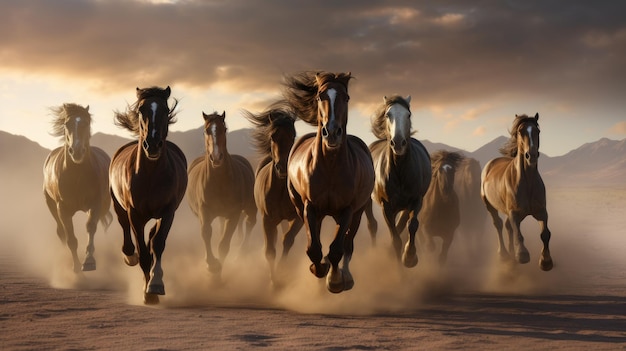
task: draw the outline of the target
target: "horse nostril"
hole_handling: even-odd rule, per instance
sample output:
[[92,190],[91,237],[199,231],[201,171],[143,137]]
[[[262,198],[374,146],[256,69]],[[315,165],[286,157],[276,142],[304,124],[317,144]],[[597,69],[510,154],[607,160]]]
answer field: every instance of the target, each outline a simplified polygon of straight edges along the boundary
[[68,148],[68,153],[71,155],[75,154],[74,153],[74,149],[71,147]]
[[149,148],[149,144],[148,144],[147,140],[144,140],[142,144],[143,148],[147,150]]
[[322,129],[322,136],[326,138],[327,136],[328,138],[329,132],[328,134],[328,129],[324,126]]
[[405,139],[403,139],[401,144],[403,148],[404,147],[407,145],[407,140]]
[[392,139],[391,138],[390,145],[393,147],[395,147],[395,141]]
[[529,154],[531,153],[526,152],[525,155],[526,160],[530,160],[531,155]]
[[157,145],[158,148],[161,148],[163,145],[164,144],[162,140],[160,140]]
[[340,126],[336,132],[336,135],[339,136],[341,136],[343,132],[342,128]]

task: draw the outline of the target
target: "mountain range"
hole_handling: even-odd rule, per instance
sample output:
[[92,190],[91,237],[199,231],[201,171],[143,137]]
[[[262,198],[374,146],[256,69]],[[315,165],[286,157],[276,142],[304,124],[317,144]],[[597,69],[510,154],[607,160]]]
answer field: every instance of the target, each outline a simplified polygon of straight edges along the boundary
[[[603,138],[597,141],[584,144],[562,156],[552,157],[542,154],[539,160],[539,170],[547,186],[626,186],[626,139],[616,140]],[[33,172],[40,172],[45,158],[49,150],[26,138],[0,131],[0,161],[3,165],[0,174],[4,180],[11,178],[20,178],[14,171]],[[474,151],[462,150],[445,144],[421,140],[430,153],[441,149],[461,152],[467,157],[475,158],[483,165],[491,159],[500,155],[498,150],[508,139],[502,135]],[[182,132],[170,132],[168,139],[178,145],[186,155],[189,163],[195,158],[203,155],[205,149],[202,127]],[[230,153],[242,155],[250,160],[254,168],[259,158],[250,142],[251,129],[240,129],[228,133],[228,149]],[[132,139],[100,133],[92,135],[91,144],[100,147],[111,155],[122,145]]]

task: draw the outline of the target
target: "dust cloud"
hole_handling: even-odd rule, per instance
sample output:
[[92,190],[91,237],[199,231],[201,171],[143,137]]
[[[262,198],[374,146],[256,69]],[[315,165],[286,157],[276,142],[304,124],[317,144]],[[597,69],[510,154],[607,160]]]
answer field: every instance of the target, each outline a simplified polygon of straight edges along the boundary
[[[372,314],[418,310],[431,302],[466,293],[527,295],[532,294],[575,294],[588,293],[594,284],[606,284],[617,279],[624,279],[623,271],[613,267],[626,265],[623,253],[626,241],[621,232],[626,224],[623,215],[626,204],[626,189],[572,189],[549,189],[548,200],[552,236],[551,251],[556,266],[549,272],[542,272],[538,266],[541,244],[538,224],[530,217],[524,221],[522,229],[532,260],[527,265],[508,264],[498,261],[495,230],[488,222],[478,250],[469,250],[467,241],[457,235],[453,243],[445,265],[439,267],[436,255],[418,247],[419,264],[410,270],[402,266],[391,253],[390,239],[378,208],[373,209],[379,218],[378,244],[372,246],[364,217],[356,239],[351,268],[355,281],[354,289],[338,294],[331,294],[325,289],[325,280],[315,278],[307,269],[310,263],[305,253],[307,239],[304,230],[299,233],[288,260],[287,283],[278,290],[270,283],[260,216],[253,231],[249,251],[240,250],[241,237],[235,234],[229,255],[223,265],[222,282],[210,278],[204,259],[204,245],[199,233],[199,222],[191,213],[185,199],[178,210],[163,256],[164,279],[166,292],[157,308],[217,306],[284,309],[302,313],[339,314]],[[55,224],[45,205],[41,189],[41,176],[34,174],[9,178],[2,174],[5,180],[2,185],[0,253],[20,263],[24,273],[45,278],[51,287],[60,289],[109,290],[119,293],[122,302],[143,306],[143,279],[140,267],[125,267],[121,255],[122,233],[116,218],[107,231],[99,225],[95,240],[97,271],[73,274],[69,249],[55,236]],[[79,257],[83,260],[87,237],[85,226],[86,214],[78,213],[74,218],[74,226],[79,242]],[[325,253],[331,238],[332,224],[328,218],[324,223],[322,240]],[[217,220],[214,224],[214,243],[220,239]],[[282,250],[279,238],[278,253]]]

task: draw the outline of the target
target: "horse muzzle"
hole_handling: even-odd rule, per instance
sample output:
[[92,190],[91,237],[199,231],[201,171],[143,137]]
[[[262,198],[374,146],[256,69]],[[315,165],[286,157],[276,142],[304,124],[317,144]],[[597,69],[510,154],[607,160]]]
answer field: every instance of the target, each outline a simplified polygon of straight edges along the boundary
[[142,144],[143,149],[145,154],[148,159],[153,161],[159,159],[160,157],[163,145],[163,141],[161,140],[154,145],[146,140],[144,140]]

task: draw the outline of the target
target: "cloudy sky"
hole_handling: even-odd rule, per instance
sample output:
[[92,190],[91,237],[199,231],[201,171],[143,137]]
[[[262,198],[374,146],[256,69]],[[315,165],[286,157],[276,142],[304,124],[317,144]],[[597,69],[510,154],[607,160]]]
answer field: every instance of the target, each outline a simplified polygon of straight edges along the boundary
[[372,142],[368,118],[386,94],[412,95],[413,124],[417,138],[444,143],[471,151],[507,132],[515,114],[540,114],[542,152],[552,156],[561,155],[585,143],[603,138],[626,139],[626,1],[386,1],[364,0],[336,1],[285,0],[273,1],[236,0],[220,1],[185,0],[175,1],[116,0],[4,0],[0,1],[0,130],[25,135],[51,149],[59,142],[49,135],[50,119],[48,108],[68,101],[90,106],[95,119],[93,131],[131,136],[113,125],[113,111],[135,101],[135,87],[170,85],[180,107],[179,120],[171,130],[187,130],[201,126],[203,112],[226,111],[230,130],[249,127],[240,110],[260,111],[279,95],[282,75],[304,70],[350,71],[356,79],[350,81],[350,120],[347,131]]

